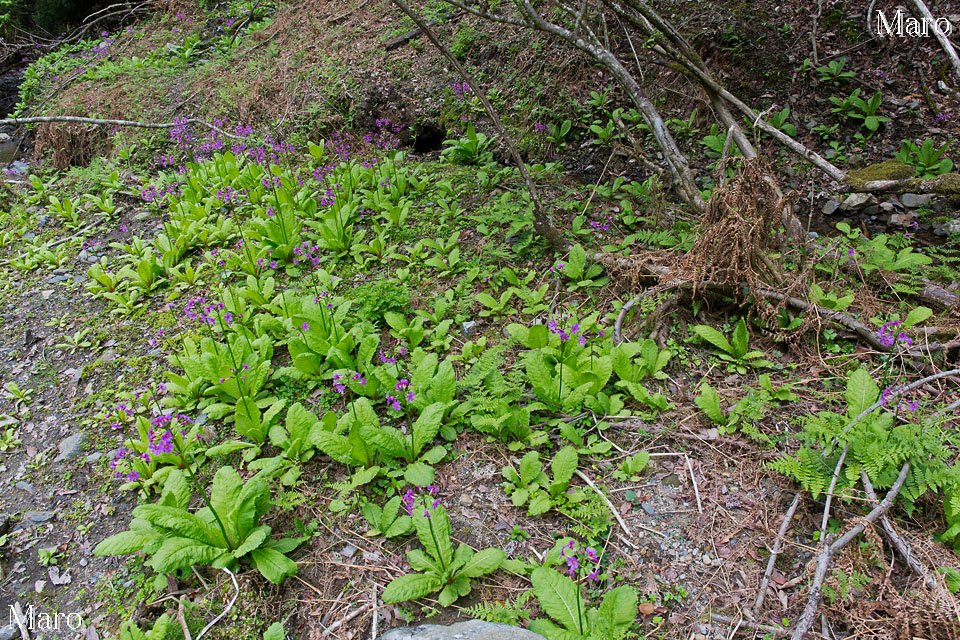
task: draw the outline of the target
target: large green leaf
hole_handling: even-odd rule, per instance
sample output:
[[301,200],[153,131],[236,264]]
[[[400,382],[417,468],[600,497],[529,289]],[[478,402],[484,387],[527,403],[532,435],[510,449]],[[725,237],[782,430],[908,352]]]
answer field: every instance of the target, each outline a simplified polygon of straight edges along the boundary
[[696,325],[690,329],[707,342],[728,354],[734,355],[734,350],[724,335],[712,327],[705,325]]
[[435,402],[425,408],[419,417],[414,423],[412,427],[412,432],[413,452],[415,457],[419,456],[424,447],[434,439],[441,425],[445,408],[445,403],[441,402]]
[[583,274],[586,263],[586,252],[582,246],[578,244],[571,249],[568,257],[568,261],[562,271],[568,278],[576,280],[580,278]]
[[382,599],[384,603],[394,603],[417,599],[439,590],[442,584],[438,576],[431,574],[406,574],[395,579],[383,590]]
[[123,555],[133,553],[139,550],[147,543],[156,538],[156,534],[149,530],[134,530],[124,531],[114,535],[100,542],[94,550],[94,554],[99,556],[112,555]]
[[271,532],[271,527],[266,525],[262,525],[252,530],[243,542],[233,553],[233,557],[239,559],[248,553],[264,544],[269,537]]
[[859,368],[850,374],[847,382],[846,395],[848,414],[851,418],[856,417],[870,406],[875,403],[879,394],[879,387],[865,368]]
[[276,584],[282,583],[285,578],[296,574],[297,570],[297,565],[292,560],[282,553],[274,549],[266,547],[262,547],[253,550],[250,555],[257,569],[270,581]]
[[493,572],[497,570],[506,558],[506,553],[500,549],[488,548],[480,551],[473,555],[459,571],[458,575],[470,578],[476,578]]
[[169,530],[185,538],[190,538],[211,545],[222,546],[223,542],[221,533],[206,523],[195,514],[180,508],[154,504],[139,505],[133,512],[134,516],[145,520],[156,526]]
[[285,640],[286,634],[282,622],[273,622],[264,633],[263,640]]
[[180,569],[188,568],[194,565],[208,565],[223,553],[224,549],[206,544],[190,538],[174,537],[165,540],[151,558],[148,564],[160,573],[168,573]]
[[732,355],[737,358],[742,358],[748,349],[748,345],[749,337],[746,325],[745,319],[741,317],[736,326],[733,333],[731,346],[733,347]]
[[243,486],[243,482],[236,470],[228,466],[223,466],[216,472],[212,485],[210,499],[210,506],[220,518],[229,533],[235,523],[230,520],[230,516],[236,508]]
[[519,467],[520,471],[519,476],[521,486],[525,487],[537,480],[541,472],[542,466],[539,457],[539,453],[535,451],[530,451],[522,458]]
[[694,400],[695,404],[715,423],[722,424],[726,422],[726,417],[723,412],[720,397],[716,390],[709,384],[703,383],[701,387],[701,393]]
[[439,505],[434,509],[430,509],[430,517],[426,516],[423,507],[419,505],[413,510],[413,519],[418,538],[428,553],[448,566],[453,560],[453,548],[450,536],[451,532],[449,518],[443,505]]
[[538,600],[541,609],[557,622],[567,629],[583,635],[584,631],[579,612],[586,608],[580,600],[579,587],[569,578],[562,575],[556,570],[539,567],[533,570],[531,578],[534,593]]
[[577,469],[578,463],[578,455],[575,447],[567,446],[560,450],[556,455],[551,465],[551,469],[553,477],[553,483],[563,485],[568,484]]
[[601,604],[598,608],[595,622],[591,631],[593,636],[603,640],[618,640],[626,635],[633,623],[637,614],[638,598],[635,589],[625,586],[621,586],[610,591],[604,596]]

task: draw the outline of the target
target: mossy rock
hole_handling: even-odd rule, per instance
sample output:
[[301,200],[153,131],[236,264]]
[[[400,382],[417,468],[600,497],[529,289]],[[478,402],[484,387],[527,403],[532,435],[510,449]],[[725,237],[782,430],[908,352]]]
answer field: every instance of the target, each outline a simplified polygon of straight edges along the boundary
[[847,175],[845,181],[849,184],[855,186],[871,181],[900,180],[911,178],[915,176],[915,169],[911,166],[896,160],[887,160],[880,163],[870,165],[858,170],[850,171]]

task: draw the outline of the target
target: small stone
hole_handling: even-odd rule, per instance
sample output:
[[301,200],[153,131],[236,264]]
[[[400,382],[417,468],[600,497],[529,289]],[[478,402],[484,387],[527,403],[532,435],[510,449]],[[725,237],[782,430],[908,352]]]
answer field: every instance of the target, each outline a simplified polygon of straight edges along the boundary
[[887,214],[893,213],[896,209],[893,203],[889,202],[884,202],[879,205],[880,210]]
[[46,300],[50,298],[54,292],[54,290],[50,289],[46,290],[41,290],[40,293],[42,299]]
[[358,551],[357,547],[351,544],[347,544],[339,552],[341,556],[348,559],[353,557]]
[[915,217],[913,214],[903,213],[894,213],[889,216],[887,224],[891,226],[904,227],[908,227],[912,225]]
[[839,208],[841,203],[836,200],[830,199],[823,207],[821,212],[825,215],[831,215],[836,212]]
[[479,620],[471,620],[447,626],[431,625],[422,625],[414,627],[395,628],[380,636],[381,640],[533,640],[544,640],[541,635],[520,628],[502,624],[486,622]]
[[700,633],[696,633],[693,637],[693,640],[707,640],[707,638],[704,634]]
[[904,207],[909,208],[917,208],[929,205],[932,199],[931,194],[917,194],[905,193],[900,196],[900,200]]
[[56,513],[52,511],[29,511],[24,513],[21,526],[40,525],[50,521],[56,516]]
[[34,585],[35,591],[38,594],[43,592],[46,586],[47,582],[44,580],[37,580]]
[[676,474],[669,474],[661,480],[661,485],[665,487],[669,487],[673,488],[680,487],[681,483],[679,476]]
[[0,629],[0,640],[18,640],[21,636],[18,628],[12,625],[6,625]]
[[477,333],[478,329],[478,323],[474,321],[464,321],[461,326],[461,330],[463,334],[466,338],[471,338]]
[[655,515],[655,509],[651,503],[647,502],[641,502],[641,508],[649,515]]
[[875,202],[876,199],[871,194],[863,193],[853,193],[846,198],[840,206],[841,211],[848,211],[857,210]]
[[94,452],[85,458],[85,463],[92,464],[96,462],[103,456],[103,452]]
[[53,462],[62,462],[73,458],[80,454],[85,438],[85,434],[81,432],[68,437],[61,442],[59,446],[59,454]]
[[814,231],[810,231],[809,233],[808,231],[808,239],[813,240],[817,239],[820,235],[818,233]]
[[704,565],[708,567],[712,566],[713,562],[712,558],[708,555],[704,555],[701,560]]
[[18,481],[15,485],[16,489],[23,491],[32,495],[34,494],[34,488],[33,484],[26,481]]
[[459,501],[460,504],[468,507],[473,505],[474,501],[471,495],[465,493],[460,496]]
[[108,363],[116,359],[117,355],[114,349],[109,349],[103,353],[100,357],[101,363]]

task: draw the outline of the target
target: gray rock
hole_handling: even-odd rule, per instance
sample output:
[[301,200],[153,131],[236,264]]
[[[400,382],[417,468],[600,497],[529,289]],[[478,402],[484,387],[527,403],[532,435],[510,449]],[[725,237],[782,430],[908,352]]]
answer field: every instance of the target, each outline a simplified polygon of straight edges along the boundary
[[4,514],[0,514],[0,535],[4,535],[9,529],[9,517]]
[[825,215],[831,215],[837,211],[840,207],[840,202],[831,198],[823,207],[821,212]]
[[85,434],[82,431],[66,438],[59,444],[59,455],[55,458],[54,462],[62,462],[73,458],[80,454],[85,438]]
[[515,627],[476,620],[471,620],[448,626],[428,625],[392,629],[382,636],[380,640],[545,640],[538,634]]
[[893,203],[889,202],[884,202],[879,205],[880,210],[887,214],[893,213],[895,211],[895,207]]
[[19,630],[16,626],[10,625],[6,625],[0,629],[0,640],[14,640],[19,639],[21,635]]
[[349,559],[353,557],[358,551],[357,547],[351,544],[347,544],[340,550],[340,554],[345,558]]
[[478,323],[474,321],[464,321],[461,326],[461,330],[464,336],[468,338],[473,337],[477,333],[478,329]]
[[647,502],[641,502],[641,508],[649,515],[655,515],[655,509],[651,503]]
[[847,211],[858,210],[871,204],[875,204],[876,200],[871,194],[865,193],[854,193],[847,196],[847,197],[840,206],[841,211]]
[[809,233],[808,231],[808,239],[813,240],[817,239],[820,235],[818,233],[814,231],[810,231]]
[[931,194],[922,194],[924,195],[917,194],[905,193],[900,196],[900,200],[904,207],[909,208],[917,208],[929,205],[932,199]]
[[34,494],[34,488],[33,484],[22,480],[15,483],[15,488],[19,490],[23,491],[32,495]]
[[24,527],[32,525],[40,525],[53,520],[56,515],[55,511],[29,511],[24,513],[22,522],[20,527]]
[[94,452],[85,458],[85,461],[90,464],[96,463],[104,454],[101,452]]

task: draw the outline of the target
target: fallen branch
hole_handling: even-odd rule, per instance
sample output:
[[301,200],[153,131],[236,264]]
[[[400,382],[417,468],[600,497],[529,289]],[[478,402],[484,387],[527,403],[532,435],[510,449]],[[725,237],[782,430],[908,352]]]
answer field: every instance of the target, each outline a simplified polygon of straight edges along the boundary
[[921,14],[926,22],[931,26],[935,36],[941,45],[944,51],[951,62],[956,75],[960,80],[960,58],[946,34],[937,26],[937,21],[922,0],[912,0],[912,3]]
[[797,493],[785,516],[780,528],[764,574],[762,579],[757,597],[751,612],[754,619],[758,616],[765,597],[765,593],[777,559],[783,548],[782,541],[788,530],[796,510],[800,502],[801,494]]
[[840,190],[845,193],[906,193],[952,195],[960,193],[960,174],[954,173],[947,173],[936,177],[924,179],[920,178],[913,178],[886,180],[860,181],[850,182]]
[[227,572],[232,580],[235,592],[232,598],[223,611],[209,623],[204,627],[194,640],[199,640],[232,609],[240,593],[239,585],[233,572],[226,568],[223,568],[223,571]]
[[[937,589],[938,583],[934,578],[913,555],[909,546],[899,535],[887,515],[883,515],[880,520],[884,532],[894,548],[899,552],[910,569],[922,578],[926,586],[931,589]],[[875,503],[879,501],[871,482],[865,471],[861,471],[861,478],[868,498]]]
[[153,123],[125,120],[91,118],[75,116],[40,116],[24,118],[9,118],[0,120],[0,125],[9,124],[16,125],[42,123],[72,123],[89,124],[105,126],[129,127],[153,129],[171,129],[184,124],[200,124],[229,138],[238,140],[242,139],[241,137],[228,133],[217,127],[202,120],[193,118],[169,123]]
[[889,511],[901,489],[909,471],[910,465],[907,461],[901,469],[896,481],[882,502],[866,515],[863,520],[834,542],[830,543],[825,541],[823,550],[820,554],[807,603],[792,635],[792,640],[801,640],[814,622],[822,595],[822,588],[833,556],[857,536],[864,531],[867,525],[871,524]]
[[[790,633],[785,629],[768,625],[755,623],[751,623],[743,621],[739,624],[747,629],[758,630],[778,636],[786,637]],[[711,613],[710,616],[712,620],[716,620],[725,624],[734,624],[739,621],[730,617],[719,614]],[[809,637],[814,637],[811,633]]]

